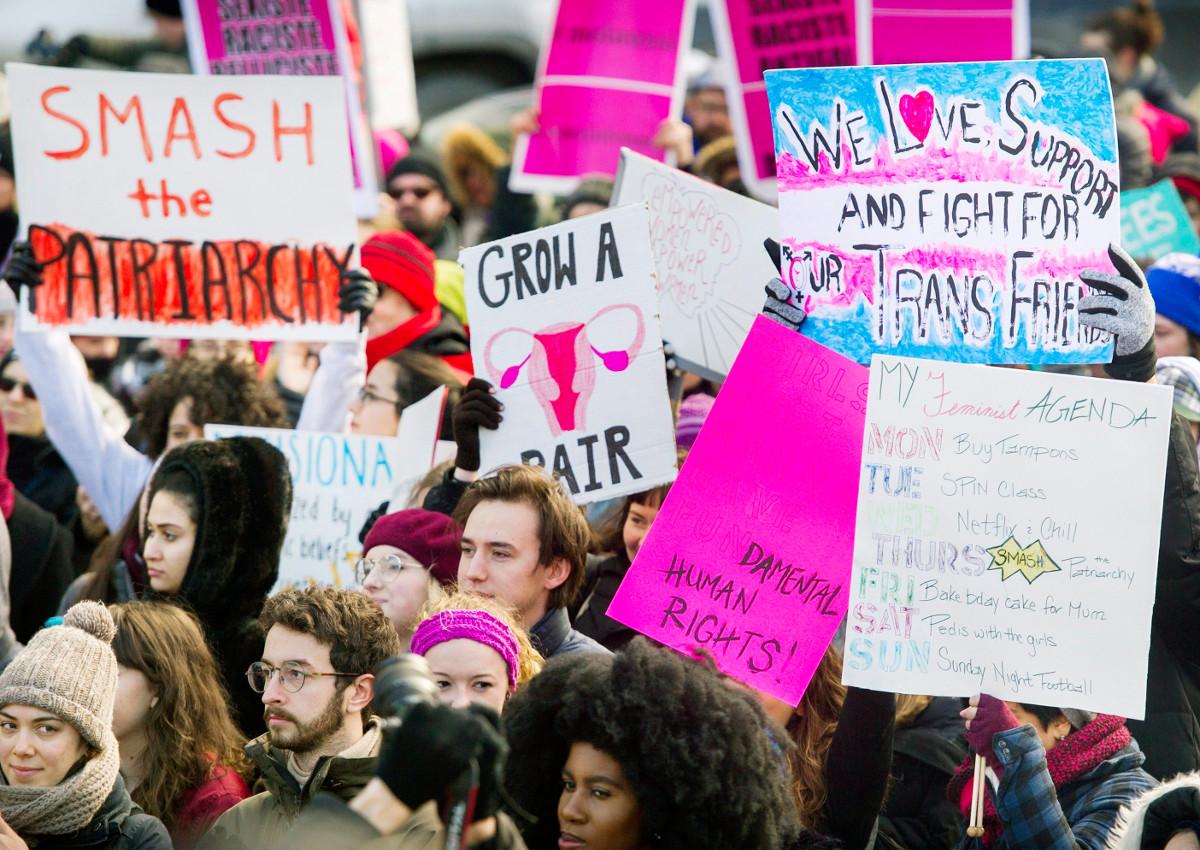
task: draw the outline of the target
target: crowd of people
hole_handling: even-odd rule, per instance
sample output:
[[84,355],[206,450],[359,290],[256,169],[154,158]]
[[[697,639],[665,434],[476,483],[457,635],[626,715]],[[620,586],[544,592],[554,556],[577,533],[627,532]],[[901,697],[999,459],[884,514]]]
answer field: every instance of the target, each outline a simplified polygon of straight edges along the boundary
[[[504,429],[505,410],[472,363],[459,249],[607,208],[613,181],[590,177],[565,199],[510,192],[507,140],[461,125],[434,150],[385,136],[379,217],[361,223],[360,266],[342,274],[339,309],[362,320],[358,340],[324,345],[127,339],[24,332],[13,322],[20,296],[36,296],[42,271],[16,225],[16,178],[7,128],[0,128],[0,253],[7,257],[0,292],[0,849],[451,847],[668,848],[1200,847],[1200,259],[1175,253],[1150,264],[1111,248],[1115,273],[1084,278],[1104,302],[1079,320],[1117,335],[1114,358],[1096,377],[1169,384],[1174,392],[1144,721],[968,694],[962,699],[844,687],[841,640],[835,636],[797,706],[726,677],[708,652],[665,649],[606,613],[672,487],[666,484],[584,511],[541,466],[480,467],[480,430]],[[454,451],[402,504],[393,499],[367,520],[352,587],[278,587],[280,557],[292,512],[292,481],[284,454],[260,438],[203,439],[209,423],[396,437],[405,409],[446,386],[442,438]],[[1200,158],[1195,111],[1153,55],[1164,34],[1151,0],[1139,0],[1093,19],[1080,48],[1106,58],[1116,102],[1123,189],[1173,180],[1200,234]],[[713,65],[693,75],[682,120],[665,121],[655,138],[685,170],[744,194],[721,76]],[[143,70],[188,70],[179,3],[147,1],[160,35],[138,46],[79,36],[49,56],[61,65],[89,57]],[[675,381],[677,464],[682,467],[721,387],[665,363]],[[798,295],[778,280],[765,283],[764,315],[794,329],[806,318]],[[978,755],[986,769],[981,836],[968,828]],[[512,133],[536,131],[541,116],[531,107],[512,120]]]

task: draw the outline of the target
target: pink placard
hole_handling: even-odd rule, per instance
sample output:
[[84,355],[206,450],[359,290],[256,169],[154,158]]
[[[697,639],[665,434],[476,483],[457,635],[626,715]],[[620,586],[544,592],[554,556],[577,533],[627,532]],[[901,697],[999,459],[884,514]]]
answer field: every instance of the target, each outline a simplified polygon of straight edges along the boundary
[[660,2],[648,3],[643,0],[607,0],[603,3],[564,0],[560,5],[544,70],[545,76],[595,76],[673,86],[681,34],[682,6],[679,2]]
[[1021,0],[886,0],[873,0],[871,65],[1008,60],[1023,57],[1025,52],[1018,36],[1021,28],[1015,24],[1022,12]]
[[756,689],[796,705],[847,609],[869,370],[760,315],[756,321],[691,452],[607,612],[610,616],[677,650],[708,648],[723,671]]
[[[666,96],[573,85],[551,85],[544,88],[542,99],[543,131],[530,137],[525,163],[526,172],[567,178],[587,174],[615,175],[622,145],[660,162],[664,152],[652,143],[657,125],[670,114],[670,97]],[[548,114],[554,117],[551,123],[544,117]]]
[[589,0],[560,0],[552,38],[544,53],[537,83],[540,111],[538,133],[517,138],[510,186],[514,191],[569,194],[584,176],[615,176],[622,145],[668,165],[667,152],[651,142],[663,120],[681,113],[683,81],[682,59],[691,36],[692,4],[686,0],[610,0],[602,4]]

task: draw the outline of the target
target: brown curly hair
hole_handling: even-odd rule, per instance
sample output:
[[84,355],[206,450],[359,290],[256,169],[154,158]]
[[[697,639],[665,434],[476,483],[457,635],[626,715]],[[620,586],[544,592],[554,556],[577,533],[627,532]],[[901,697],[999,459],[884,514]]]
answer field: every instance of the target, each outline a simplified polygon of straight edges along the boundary
[[112,648],[120,665],[143,672],[158,697],[146,720],[147,747],[140,760],[145,777],[131,793],[134,802],[174,831],[179,804],[190,791],[212,777],[215,769],[232,770],[249,782],[254,769],[242,749],[244,742],[232,719],[232,707],[215,660],[196,616],[177,606],[163,602],[143,601],[109,606],[117,629]]
[[168,424],[171,414],[179,402],[188,398],[192,399],[191,422],[199,427],[209,423],[262,427],[289,427],[285,406],[272,386],[260,380],[256,365],[235,355],[228,355],[220,359],[183,358],[150,381],[139,405],[142,415],[140,428],[146,454],[155,459],[165,450],[168,438]]

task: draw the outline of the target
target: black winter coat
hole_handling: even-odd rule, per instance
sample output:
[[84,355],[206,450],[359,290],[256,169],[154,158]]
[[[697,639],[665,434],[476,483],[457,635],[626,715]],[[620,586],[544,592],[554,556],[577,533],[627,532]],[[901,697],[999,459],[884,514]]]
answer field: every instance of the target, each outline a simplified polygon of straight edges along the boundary
[[1174,413],[1169,442],[1161,524],[1158,570],[1148,666],[1146,718],[1142,721],[1129,720],[1126,724],[1146,755],[1144,769],[1158,780],[1200,769],[1200,621],[1200,483],[1197,479],[1197,454],[1187,422]]
[[957,767],[967,755],[963,718],[959,717],[960,701],[950,698],[936,698],[915,719],[911,726],[896,729],[893,742],[892,782],[879,830],[879,846],[886,848],[930,848],[954,846],[962,832],[962,815],[957,806],[946,798],[946,788]]
[[7,522],[11,540],[12,564],[9,583],[11,600],[10,623],[18,640],[26,644],[47,619],[55,615],[61,598],[75,577],[72,562],[72,536],[45,510],[17,491],[14,495],[13,511]]
[[172,850],[172,844],[167,830],[160,820],[142,811],[131,799],[120,776],[118,776],[112,791],[88,826],[77,832],[65,835],[21,835],[23,839],[36,850]]
[[583,601],[575,614],[573,625],[575,630],[594,640],[613,652],[621,651],[639,633],[630,627],[608,617],[606,612],[631,564],[623,551],[603,558],[587,571],[579,598]]

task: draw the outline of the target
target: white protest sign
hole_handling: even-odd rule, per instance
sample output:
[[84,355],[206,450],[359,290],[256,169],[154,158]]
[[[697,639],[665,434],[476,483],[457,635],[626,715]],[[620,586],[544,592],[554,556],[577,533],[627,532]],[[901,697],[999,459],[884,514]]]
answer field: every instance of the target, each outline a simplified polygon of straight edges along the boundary
[[860,482],[843,681],[850,686],[955,697],[983,693],[1028,703],[1100,711],[1132,718],[1144,717],[1148,653],[1172,396],[1168,387],[929,361],[875,354],[872,360]]
[[538,463],[559,472],[579,504],[636,493],[673,480],[676,473],[674,431],[667,390],[647,206],[640,204],[614,208],[463,251],[459,257],[465,271],[465,294],[476,372],[497,388],[505,419],[497,431],[480,430],[482,470],[508,463]]
[[365,57],[364,67],[371,125],[376,128],[398,129],[409,135],[415,135],[420,126],[410,32],[406,3],[401,0],[358,0],[359,32],[362,38]]
[[44,274],[34,314],[22,310],[22,327],[29,330],[62,325],[75,334],[260,339],[349,340],[357,334],[358,319],[344,317],[336,306],[340,271],[353,263],[356,237],[343,88],[336,78],[218,77],[71,70],[9,63],[14,148],[22,189],[20,215]]
[[742,196],[623,148],[620,167],[613,193],[613,205],[644,201],[650,209],[651,241],[659,287],[663,336],[674,348],[676,358],[686,370],[718,382],[724,379],[764,301],[764,284],[780,275],[763,247],[764,238],[779,239],[779,210]]
[[[400,493],[403,498],[431,467],[437,431],[428,429],[427,416],[414,416],[409,430],[404,427],[409,412],[425,402],[407,408],[402,417],[400,438],[387,438],[211,424],[205,426],[205,439],[217,439],[237,436],[260,437],[279,449],[287,459],[293,482],[292,510],[280,560],[277,588],[290,585],[325,584],[347,587],[353,583],[353,568],[363,550],[358,536],[369,514]],[[446,392],[443,388],[427,398],[439,398]]]

